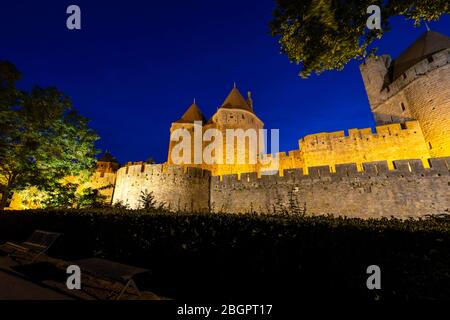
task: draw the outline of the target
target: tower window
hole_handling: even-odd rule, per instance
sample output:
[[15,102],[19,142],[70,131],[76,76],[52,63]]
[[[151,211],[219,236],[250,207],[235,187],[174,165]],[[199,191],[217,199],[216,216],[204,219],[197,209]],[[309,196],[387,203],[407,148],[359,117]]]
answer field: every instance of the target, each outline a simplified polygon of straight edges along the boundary
[[401,107],[402,111],[405,111],[406,110],[405,106],[403,102],[401,102]]
[[432,150],[432,146],[431,142],[428,142],[429,148],[431,150]]

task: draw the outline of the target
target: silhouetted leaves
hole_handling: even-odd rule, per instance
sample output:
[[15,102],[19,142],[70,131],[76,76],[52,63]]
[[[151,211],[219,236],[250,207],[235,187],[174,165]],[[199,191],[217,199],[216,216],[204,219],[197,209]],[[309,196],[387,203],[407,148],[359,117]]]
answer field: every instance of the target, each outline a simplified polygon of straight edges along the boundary
[[[338,1],[326,0],[276,0],[277,6],[273,13],[273,18],[270,24],[272,35],[278,36],[282,53],[286,54],[291,61],[301,65],[301,77],[307,77],[314,72],[318,74],[327,70],[341,70],[351,59],[363,59],[368,53],[368,47],[372,42],[390,29],[389,18],[395,15],[402,15],[406,18],[414,21],[415,25],[419,25],[421,21],[437,20],[442,14],[450,12],[450,2],[446,0],[391,0],[387,1],[373,0],[342,0]],[[382,30],[370,30],[365,26],[369,15],[365,12],[370,5],[379,5],[381,9]],[[369,53],[375,53],[374,49]]]

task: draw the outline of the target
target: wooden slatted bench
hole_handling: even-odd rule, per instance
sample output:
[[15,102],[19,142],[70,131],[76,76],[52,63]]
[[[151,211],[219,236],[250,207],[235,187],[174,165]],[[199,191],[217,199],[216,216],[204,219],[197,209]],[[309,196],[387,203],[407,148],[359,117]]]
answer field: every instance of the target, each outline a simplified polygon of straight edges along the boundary
[[58,233],[40,230],[35,230],[31,236],[25,241],[21,243],[8,242],[0,246],[0,249],[5,252],[10,256],[14,258],[18,254],[16,253],[21,253],[32,262],[33,262],[47,251],[62,234]]
[[129,287],[133,288],[135,291],[137,296],[142,296],[134,280],[137,275],[151,272],[149,270],[132,266],[119,263],[99,258],[90,258],[74,261],[73,263],[79,266],[82,272],[85,272],[91,275],[115,281],[124,285],[116,300],[120,300]]

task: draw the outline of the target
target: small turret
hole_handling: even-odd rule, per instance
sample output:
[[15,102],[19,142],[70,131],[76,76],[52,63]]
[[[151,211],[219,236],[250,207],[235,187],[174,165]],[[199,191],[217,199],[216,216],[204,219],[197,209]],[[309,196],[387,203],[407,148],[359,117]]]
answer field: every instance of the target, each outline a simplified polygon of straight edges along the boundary
[[117,171],[120,166],[120,165],[116,159],[112,154],[107,151],[105,151],[105,153],[98,159],[97,163],[97,167],[96,171],[102,173],[113,173]]
[[372,111],[379,105],[384,102],[386,98],[381,92],[385,84],[385,82],[388,76],[388,73],[391,62],[391,57],[388,55],[384,55],[379,57],[371,57],[367,59],[364,63],[360,65],[360,69]]
[[248,94],[247,103],[253,112],[253,102],[251,94],[251,91],[248,91]]

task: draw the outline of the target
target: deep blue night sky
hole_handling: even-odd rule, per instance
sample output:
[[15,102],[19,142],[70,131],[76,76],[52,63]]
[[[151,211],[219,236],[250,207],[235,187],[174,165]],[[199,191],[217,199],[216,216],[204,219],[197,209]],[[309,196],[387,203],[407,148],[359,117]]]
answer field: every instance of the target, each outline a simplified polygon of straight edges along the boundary
[[[298,67],[288,61],[286,56],[280,55],[277,40],[270,36],[268,25],[274,5],[273,0],[183,1],[145,1],[139,0],[117,1],[96,0],[84,1],[34,1],[15,0],[0,2],[0,59],[10,60],[23,72],[23,79],[18,85],[27,90],[34,84],[57,87],[71,97],[76,109],[91,120],[91,125],[101,137],[97,147],[110,150],[120,162],[144,160],[150,155],[159,162],[166,160],[170,124],[179,118],[195,97],[206,117],[210,117],[223,101],[235,82],[244,96],[248,90],[252,91],[256,114],[264,121],[266,128],[280,128],[281,151],[297,149],[299,137],[312,133],[374,126],[357,61],[351,63],[341,72],[330,72],[304,80],[298,77]],[[379,47],[379,54],[388,53],[395,57],[425,31],[425,27],[413,28],[413,22],[396,17],[392,22],[392,31],[375,44]],[[82,12],[82,31],[69,31],[66,27],[66,7],[71,4],[80,5]],[[430,23],[430,29],[450,35],[450,16],[446,15],[438,22]]]

